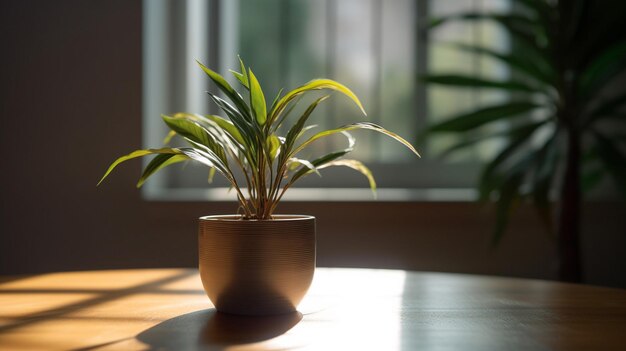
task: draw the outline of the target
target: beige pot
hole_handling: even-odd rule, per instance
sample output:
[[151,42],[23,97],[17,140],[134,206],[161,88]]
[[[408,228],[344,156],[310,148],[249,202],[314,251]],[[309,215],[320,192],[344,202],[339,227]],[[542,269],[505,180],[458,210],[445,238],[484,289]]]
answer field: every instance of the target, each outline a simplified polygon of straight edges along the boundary
[[315,218],[311,216],[295,215],[275,215],[273,220],[241,220],[237,214],[226,216],[208,216],[199,218],[199,270],[204,289],[218,311],[228,313],[248,315],[267,315],[294,312],[310,286],[315,268]]

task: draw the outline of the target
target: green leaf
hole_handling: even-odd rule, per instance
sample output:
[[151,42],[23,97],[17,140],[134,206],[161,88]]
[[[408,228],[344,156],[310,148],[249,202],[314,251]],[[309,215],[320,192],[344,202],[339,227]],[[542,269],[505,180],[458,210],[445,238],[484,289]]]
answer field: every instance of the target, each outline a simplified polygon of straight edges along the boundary
[[488,88],[501,89],[513,91],[536,93],[536,89],[523,83],[514,81],[497,81],[473,77],[472,76],[458,75],[431,75],[422,77],[423,81],[428,83],[459,87],[482,88]]
[[288,159],[287,163],[289,164],[289,168],[297,167],[299,165],[303,166],[314,172],[320,176],[322,176],[321,175],[318,170],[310,161],[293,157]]
[[218,87],[228,96],[232,95],[237,93],[227,81],[219,74],[210,69],[204,65],[200,62],[196,60],[197,63],[204,72],[209,76],[211,80],[215,82]]
[[281,126],[282,124],[288,117],[302,99],[302,95],[301,95],[296,98],[296,99],[291,101],[288,108],[284,111],[286,112],[281,113],[279,118],[277,119],[273,119],[272,122],[272,132],[276,132]]
[[[203,156],[211,160],[215,167],[219,167],[223,174],[231,174],[228,164],[225,147],[226,141],[226,134],[219,127],[216,123],[205,117],[200,115],[192,115],[184,113],[177,113],[175,117],[161,116],[168,126],[182,136],[196,149],[203,152]],[[202,122],[207,123],[209,128],[202,126]],[[184,153],[184,149],[180,149]]]
[[500,151],[497,156],[484,167],[481,173],[479,184],[479,198],[483,201],[487,200],[490,192],[499,186],[500,179],[493,173],[518,150],[520,146],[529,141],[534,129],[529,129],[520,132],[520,134],[513,136],[509,144]]
[[453,44],[454,47],[462,51],[484,55],[497,60],[507,65],[516,70],[529,76],[537,81],[545,84],[552,85],[553,81],[552,76],[553,72],[545,72],[541,69],[542,65],[538,65],[534,62],[522,59],[526,56],[518,54],[507,54],[496,52],[498,51],[476,46],[459,43],[457,44]]
[[216,172],[216,169],[214,168],[210,168],[209,171],[208,176],[208,180],[207,178],[208,183],[212,183]]
[[172,130],[171,129],[163,140],[163,144],[166,145],[168,145],[171,141],[171,140],[175,135],[176,137],[176,132]]
[[239,55],[238,58],[240,66],[240,70],[242,75],[244,79],[245,84],[243,84],[247,87],[249,87],[249,81],[246,68],[245,67],[245,63],[244,65],[243,61]]
[[626,106],[626,93],[622,93],[602,101],[598,103],[595,107],[588,115],[589,116],[586,121],[585,126],[588,126],[600,119],[614,114],[618,112]]
[[[626,13],[626,3],[619,1],[613,1],[611,6],[603,6],[597,1],[586,1],[586,4],[596,8],[595,14],[590,14],[585,10],[585,15],[584,26],[579,26],[579,30],[573,42],[565,44],[570,46],[561,46],[568,49],[568,67],[574,67],[580,76],[581,71],[601,53],[608,47],[616,42],[612,39],[623,40],[625,39],[623,35],[624,27],[623,14]],[[602,25],[589,25],[592,23],[591,18],[601,16],[602,20]],[[561,43],[560,37],[554,41]],[[599,6],[594,6],[596,2]],[[578,79],[579,84],[581,79]]]
[[583,192],[587,192],[591,190],[601,182],[605,175],[605,169],[601,168],[597,168],[590,171],[583,173],[581,177],[581,188]]
[[309,125],[302,128],[302,129],[297,135],[295,138],[297,140],[301,137],[308,131],[318,127],[318,125]]
[[469,113],[464,113],[453,117],[443,122],[434,125],[430,127],[430,132],[464,132],[484,125],[491,122],[525,113],[541,106],[534,103],[525,102],[515,102],[496,105],[478,109]]
[[176,118],[163,115],[161,117],[168,127],[174,131],[178,134],[182,136],[190,139],[200,144],[207,146],[211,143],[211,139],[208,132],[203,128],[197,124],[186,118]]
[[372,130],[388,136],[394,139],[399,142],[405,146],[415,154],[419,157],[420,155],[410,143],[398,135],[385,129],[382,127],[373,123],[367,122],[357,122],[334,129],[323,131],[316,134],[312,136],[304,142],[297,147],[291,154],[294,155],[316,140],[325,137],[338,133],[358,129],[363,129]]
[[277,119],[289,103],[290,101],[304,93],[310,91],[324,89],[328,89],[338,91],[351,99],[360,109],[364,115],[367,115],[361,103],[356,95],[347,87],[339,83],[329,79],[315,79],[289,92],[275,104],[276,105],[270,114],[270,119],[272,122]]
[[181,151],[179,149],[171,148],[163,148],[159,149],[146,149],[138,150],[134,151],[127,155],[122,156],[115,160],[109,167],[103,176],[100,180],[97,185],[100,185],[105,178],[110,174],[117,165],[128,160],[136,158],[154,154],[181,154]]
[[227,102],[214,94],[208,93],[212,100],[223,110],[240,133],[246,144],[251,150],[253,154],[259,148],[257,136],[257,132],[258,128],[255,128],[256,124],[253,125],[247,121],[245,117],[236,109]]
[[183,154],[157,154],[146,167],[143,172],[137,184],[137,188],[141,187],[150,176],[156,173],[163,168],[176,163],[188,160],[190,158]]
[[553,184],[553,180],[555,176],[558,156],[557,148],[555,145],[557,134],[554,132],[537,154],[536,161],[537,165],[533,176],[532,189],[532,196],[535,209],[546,231],[550,237],[554,237],[554,232],[552,207],[550,201],[550,193]]
[[[196,61],[201,68],[217,86],[237,107],[242,115],[246,117],[250,117],[249,114],[249,109],[243,99],[222,76],[208,68],[198,61]],[[252,118],[247,118],[250,120]]]
[[203,146],[192,141],[191,143],[195,148],[181,148],[180,151],[191,159],[201,163],[211,168],[214,168],[218,171],[232,183],[234,177],[227,163],[223,160],[211,150],[204,147]]
[[371,171],[361,162],[357,160],[351,159],[338,159],[340,160],[335,160],[324,164],[318,167],[318,169],[321,169],[334,166],[345,166],[353,169],[365,175],[369,182],[370,188],[373,193],[373,195],[376,199],[376,183]]
[[550,14],[551,10],[551,8],[546,1],[542,0],[517,0],[517,2],[521,4],[530,10],[532,10],[537,16],[541,17],[545,17]]
[[[313,165],[314,169],[318,167],[322,166],[327,163],[331,162],[343,156],[352,151],[352,148],[348,148],[343,150],[337,151],[320,157],[310,162]],[[313,172],[308,166],[305,166],[296,171],[290,180],[288,186],[294,183],[300,178],[305,175],[309,174]]]
[[242,113],[226,101],[216,95],[206,92],[214,102],[222,111],[226,113],[230,120],[237,126],[238,130],[242,131],[249,128],[245,127],[252,127],[252,124],[241,114]]
[[431,30],[435,29],[441,25],[446,23],[449,19],[450,18],[442,17],[430,17],[432,18],[427,18],[427,22],[424,29]]
[[[213,150],[214,153],[219,156],[223,163],[227,163],[225,152],[227,147],[234,155],[241,151],[246,151],[246,147],[238,142],[233,136],[231,136],[227,129],[231,129],[231,131],[237,135],[238,131],[233,127],[231,123],[217,116],[204,116],[195,114],[183,113],[177,113],[168,118],[180,119],[178,128],[191,128],[193,132],[202,136],[206,136],[206,140],[196,137],[188,135],[190,133],[184,133],[183,137],[188,141],[192,141],[201,145],[206,148]],[[214,120],[218,121],[223,127],[218,124]],[[176,134],[175,130],[171,131]]]
[[[528,17],[518,15],[485,13],[471,13],[471,12],[439,18],[431,23],[437,26],[450,21],[479,21],[486,20],[493,21],[506,29],[514,40],[520,41],[531,47],[540,45],[537,44],[551,44],[546,38],[546,25],[551,25],[545,21],[545,16],[543,23]],[[544,39],[538,42],[539,38]]]
[[496,215],[496,222],[494,232],[492,238],[492,245],[497,246],[501,240],[507,226],[512,210],[513,203],[518,197],[518,188],[520,185],[523,178],[522,174],[514,174],[505,181],[504,185],[500,190],[500,196],[497,204]]
[[249,89],[249,82],[246,70],[242,60],[239,56],[238,58],[239,60],[241,73],[233,70],[229,70],[238,81],[247,89]]
[[598,55],[587,67],[583,72],[579,81],[579,90],[581,95],[587,97],[592,96],[605,86],[606,83],[616,77],[620,72],[624,71],[626,62],[626,42],[619,42]]
[[498,244],[507,226],[512,209],[512,205],[517,201],[521,199],[523,195],[521,185],[533,162],[535,163],[539,152],[528,152],[516,161],[513,166],[503,173],[498,181],[498,190],[499,196],[496,213],[496,223],[492,241],[493,246]]
[[270,111],[274,110],[276,104],[280,98],[282,93],[284,89],[282,88],[281,88],[275,97],[273,101],[271,106]]
[[436,21],[438,25],[452,20],[475,21],[491,21],[503,27],[506,31],[517,54],[524,57],[542,71],[549,74],[550,77],[555,77],[556,68],[553,59],[555,50],[554,46],[556,42],[554,30],[560,25],[554,21],[560,16],[554,6],[547,4],[544,0],[541,4],[531,0],[521,0],[530,8],[534,8],[534,11],[526,11],[518,15],[514,14],[474,13],[466,13],[445,17]]
[[233,75],[245,88],[249,88],[245,76],[242,74],[233,70],[229,70]]
[[548,120],[522,125],[521,126],[506,130],[484,135],[480,135],[476,137],[472,138],[466,139],[445,149],[440,156],[444,157],[455,151],[460,150],[473,145],[493,138],[502,137],[514,137],[518,135],[533,131],[542,126],[546,124]]
[[280,151],[281,144],[280,140],[276,135],[272,134],[272,135],[268,136],[267,142],[269,154],[269,159],[271,163],[279,154],[281,150]]
[[603,162],[606,168],[625,198],[626,196],[626,157],[617,145],[610,139],[598,133],[594,133],[596,144],[596,148],[598,155]]
[[291,150],[293,146],[295,141],[300,134],[303,130],[306,122],[316,107],[320,103],[329,97],[329,95],[325,95],[317,99],[309,105],[309,106],[305,111],[299,118],[297,122],[291,127],[287,133],[285,143],[285,155],[291,154]]
[[218,116],[212,115],[207,115],[206,117],[211,120],[217,124],[237,142],[243,145],[247,145],[244,139],[239,131],[232,122],[228,121],[225,119]]
[[[466,12],[460,14],[436,18],[432,23],[431,27],[440,25],[450,21],[469,20],[469,21],[482,20],[492,20],[504,25],[511,28],[514,24],[518,27],[522,27],[526,26],[531,27],[535,25],[529,18],[517,15],[508,15],[489,13]],[[525,28],[525,32],[532,33],[531,28]]]
[[256,77],[250,68],[249,72],[250,82],[250,99],[253,111],[257,121],[260,125],[264,125],[267,119],[266,104],[264,95],[260,85]]
[[[527,131],[520,131],[520,134],[513,138],[508,146],[503,149],[498,155],[482,172],[479,188],[481,201],[487,200],[489,194],[496,189],[499,195],[497,210],[496,223],[492,244],[497,245],[501,238],[507,225],[513,202],[518,200],[525,196],[522,189],[523,182],[527,175],[535,175],[532,191],[536,201],[540,197],[535,204],[535,208],[551,234],[551,209],[548,196],[557,158],[555,141],[558,134],[554,133],[549,137],[542,147],[537,150],[525,150],[516,157],[512,157],[513,153],[526,142],[530,141],[531,129]],[[508,160],[506,169],[498,169]]]

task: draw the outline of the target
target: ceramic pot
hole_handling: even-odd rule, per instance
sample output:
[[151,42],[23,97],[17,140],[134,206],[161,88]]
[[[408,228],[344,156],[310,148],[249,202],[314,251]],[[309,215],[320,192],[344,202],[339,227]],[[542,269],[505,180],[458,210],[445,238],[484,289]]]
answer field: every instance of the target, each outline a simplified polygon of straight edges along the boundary
[[273,220],[241,220],[239,215],[203,216],[199,220],[199,269],[202,282],[206,293],[218,311],[227,313],[247,315],[270,315],[294,312],[310,286],[315,271],[315,218],[311,216],[295,215],[275,215]]

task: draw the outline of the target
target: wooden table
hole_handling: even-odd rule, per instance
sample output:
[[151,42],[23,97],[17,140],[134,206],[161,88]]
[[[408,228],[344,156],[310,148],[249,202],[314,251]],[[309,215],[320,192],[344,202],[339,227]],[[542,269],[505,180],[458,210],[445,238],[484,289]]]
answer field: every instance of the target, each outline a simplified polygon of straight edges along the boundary
[[613,289],[530,280],[449,274],[405,272],[396,270],[334,269],[319,268],[309,294],[299,308],[300,313],[270,317],[239,317],[216,313],[202,289],[197,271],[189,269],[136,270],[60,273],[0,278],[0,350],[124,350],[147,349],[174,350],[287,350],[291,349],[340,350],[626,350],[626,290]]

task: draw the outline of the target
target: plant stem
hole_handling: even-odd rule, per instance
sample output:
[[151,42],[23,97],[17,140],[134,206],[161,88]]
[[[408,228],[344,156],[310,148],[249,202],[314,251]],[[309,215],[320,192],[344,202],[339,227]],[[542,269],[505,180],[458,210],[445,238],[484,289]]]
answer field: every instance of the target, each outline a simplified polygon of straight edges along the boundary
[[277,198],[285,171],[286,164],[281,156],[279,160],[279,165],[272,186],[270,190],[270,194],[269,198],[271,203],[270,207],[272,212],[275,207],[275,203],[277,202]]
[[580,251],[580,212],[581,201],[580,178],[580,135],[572,128],[568,128],[566,164],[565,168],[564,181],[560,196],[560,208],[558,220],[558,235],[557,233],[559,264],[558,271],[559,279],[563,281],[572,282],[581,282],[582,276],[582,269]]

